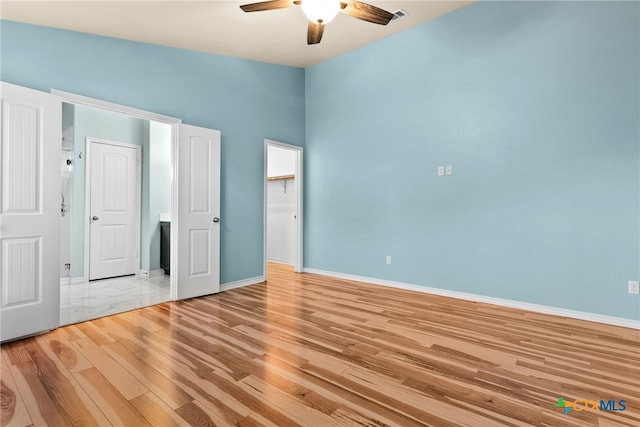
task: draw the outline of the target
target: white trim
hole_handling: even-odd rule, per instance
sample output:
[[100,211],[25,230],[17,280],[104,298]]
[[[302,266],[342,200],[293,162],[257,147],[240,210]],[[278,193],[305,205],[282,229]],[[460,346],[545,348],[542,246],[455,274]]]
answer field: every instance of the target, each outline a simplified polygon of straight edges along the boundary
[[[51,89],[51,93],[57,95],[62,102],[93,107],[119,113],[125,114],[142,119],[164,123],[171,126],[171,136],[172,140],[171,149],[173,186],[172,184],[171,195],[172,199],[171,204],[172,209],[171,214],[172,219],[171,238],[172,242],[178,242],[178,223],[179,219],[178,210],[178,187],[179,183],[178,164],[178,154],[179,130],[182,119],[171,117],[102,100],[53,89]],[[179,268],[178,261],[177,245],[171,245],[170,252],[170,262],[172,266],[173,273],[170,277],[170,298],[174,301],[178,299],[178,292],[177,273]]]
[[90,255],[91,205],[91,189],[92,157],[93,151],[91,147],[93,143],[111,145],[135,150],[136,154],[136,224],[135,274],[140,274],[141,250],[141,232],[142,224],[141,212],[142,190],[142,146],[134,144],[127,143],[91,137],[85,137],[85,187],[84,191],[85,199],[85,211],[84,258],[84,269],[83,274],[85,282],[90,281]]
[[491,297],[418,285],[373,278],[347,274],[311,268],[304,268],[303,272],[322,275],[335,278],[384,286],[454,298],[497,305],[507,307],[570,318],[595,322],[635,329],[640,329],[640,321],[629,319],[561,308],[500,298]]
[[289,265],[295,267],[293,262],[292,262],[289,260],[284,260],[273,258],[267,258],[267,262],[272,262],[280,264]]
[[74,278],[68,277],[63,277],[65,278],[60,278],[60,285],[74,285],[86,283],[84,277],[72,277]]
[[72,285],[76,285],[86,283],[86,282],[83,277],[77,277],[73,278],[70,278],[69,284]]
[[264,139],[264,171],[263,184],[264,188],[263,203],[263,273],[266,278],[267,252],[267,187],[268,147],[271,146],[294,151],[296,154],[295,183],[296,196],[296,217],[297,233],[295,259],[293,263],[294,271],[299,273],[303,271],[304,230],[303,209],[303,203],[304,199],[303,190],[303,181],[304,177],[303,168],[304,161],[303,152],[303,147],[297,146],[268,139]]
[[101,109],[124,114],[144,119],[149,120],[167,123],[181,123],[180,119],[151,112],[98,99],[88,97],[55,89],[51,89],[51,94],[59,96],[63,102],[88,106]]
[[164,269],[160,268],[161,269],[149,270],[151,271],[143,270],[141,268],[139,275],[144,278],[154,277],[159,276],[163,276],[165,273]]
[[172,177],[171,200],[171,217],[170,242],[174,242],[170,246],[170,267],[171,271],[170,280],[170,298],[173,302],[178,300],[178,272],[180,268],[178,264],[178,249],[179,213],[178,205],[179,173],[178,169],[179,161],[179,144],[181,121],[171,123],[172,129],[171,160],[172,158]]
[[266,281],[265,275],[251,278],[241,280],[227,283],[220,286],[220,292],[226,291],[242,287],[261,283]]

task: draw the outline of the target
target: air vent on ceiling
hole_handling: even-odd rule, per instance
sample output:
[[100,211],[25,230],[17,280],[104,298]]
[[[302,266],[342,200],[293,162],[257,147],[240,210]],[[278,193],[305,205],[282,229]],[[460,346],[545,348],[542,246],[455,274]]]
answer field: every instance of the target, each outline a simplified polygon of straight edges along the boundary
[[405,10],[401,9],[396,10],[398,11],[393,12],[393,16],[394,15],[391,20],[393,21],[398,20],[407,16],[408,14]]

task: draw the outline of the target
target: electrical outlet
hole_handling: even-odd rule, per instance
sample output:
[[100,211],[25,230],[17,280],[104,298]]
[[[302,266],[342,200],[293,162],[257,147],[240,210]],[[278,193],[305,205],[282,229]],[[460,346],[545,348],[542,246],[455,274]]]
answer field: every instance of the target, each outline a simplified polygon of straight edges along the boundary
[[437,175],[440,176],[444,176],[445,172],[445,170],[444,166],[438,166],[437,169]]
[[628,281],[628,293],[631,294],[640,294],[640,282],[638,281]]
[[453,174],[453,170],[452,165],[447,165],[445,169],[445,175],[450,176]]
[[392,264],[392,260],[391,256],[386,256],[386,264],[388,265]]

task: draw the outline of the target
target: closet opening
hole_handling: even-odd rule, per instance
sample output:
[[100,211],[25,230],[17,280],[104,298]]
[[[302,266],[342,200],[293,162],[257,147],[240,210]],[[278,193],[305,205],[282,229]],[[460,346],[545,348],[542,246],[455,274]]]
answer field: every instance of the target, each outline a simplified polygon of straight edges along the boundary
[[265,258],[265,276],[268,280],[269,273],[280,269],[290,269],[296,272],[301,272],[303,267],[303,183],[303,151],[301,147],[270,140],[265,140],[265,209],[264,214],[265,246],[264,250]]

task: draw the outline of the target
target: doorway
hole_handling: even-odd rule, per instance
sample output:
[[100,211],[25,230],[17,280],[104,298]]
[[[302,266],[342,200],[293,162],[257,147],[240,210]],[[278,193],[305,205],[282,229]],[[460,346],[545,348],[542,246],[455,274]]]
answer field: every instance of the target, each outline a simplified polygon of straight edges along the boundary
[[[3,111],[1,147],[9,166],[3,175],[3,191],[6,212],[11,211],[12,215],[2,215],[3,228],[12,232],[3,234],[1,253],[4,274],[0,278],[0,287],[5,298],[0,309],[1,340],[10,340],[45,331],[68,323],[62,319],[61,284],[71,284],[72,271],[66,274],[67,264],[73,269],[73,260],[60,266],[61,258],[61,247],[84,247],[83,240],[78,246],[70,239],[61,246],[59,232],[66,226],[60,218],[71,214],[68,204],[75,199],[75,206],[85,206],[84,198],[78,199],[62,184],[76,181],[85,183],[84,168],[77,168],[78,159],[86,159],[85,146],[77,153],[64,138],[71,132],[61,132],[67,123],[61,118],[65,104],[93,107],[105,111],[119,113],[133,119],[156,121],[169,127],[170,171],[163,174],[169,183],[159,190],[169,196],[169,202],[171,249],[170,301],[219,292],[220,194],[220,131],[182,124],[181,120],[134,108],[56,90],[47,93],[0,81]],[[75,180],[66,173],[77,170],[84,174]],[[89,317],[78,321],[113,313],[91,313]],[[140,307],[155,303],[140,298]],[[120,126],[106,126],[113,131],[121,130]],[[111,293],[117,289],[115,284],[107,290]],[[84,266],[84,262],[75,262],[76,267]],[[78,279],[84,281],[84,270]],[[58,160],[65,165],[61,171]],[[82,211],[82,225],[86,216]],[[178,289],[177,275],[181,277]],[[178,251],[177,247],[189,249]]]
[[273,265],[279,265],[285,268],[291,268],[296,272],[301,272],[303,267],[303,148],[267,139],[265,143],[265,167],[264,240],[265,278]]
[[63,134],[61,188],[61,219],[69,225],[61,229],[60,319],[63,325],[171,300],[170,277],[162,268],[161,248],[170,253],[170,244],[161,244],[161,225],[171,223],[172,143],[171,125],[97,106],[62,102],[62,130]]

